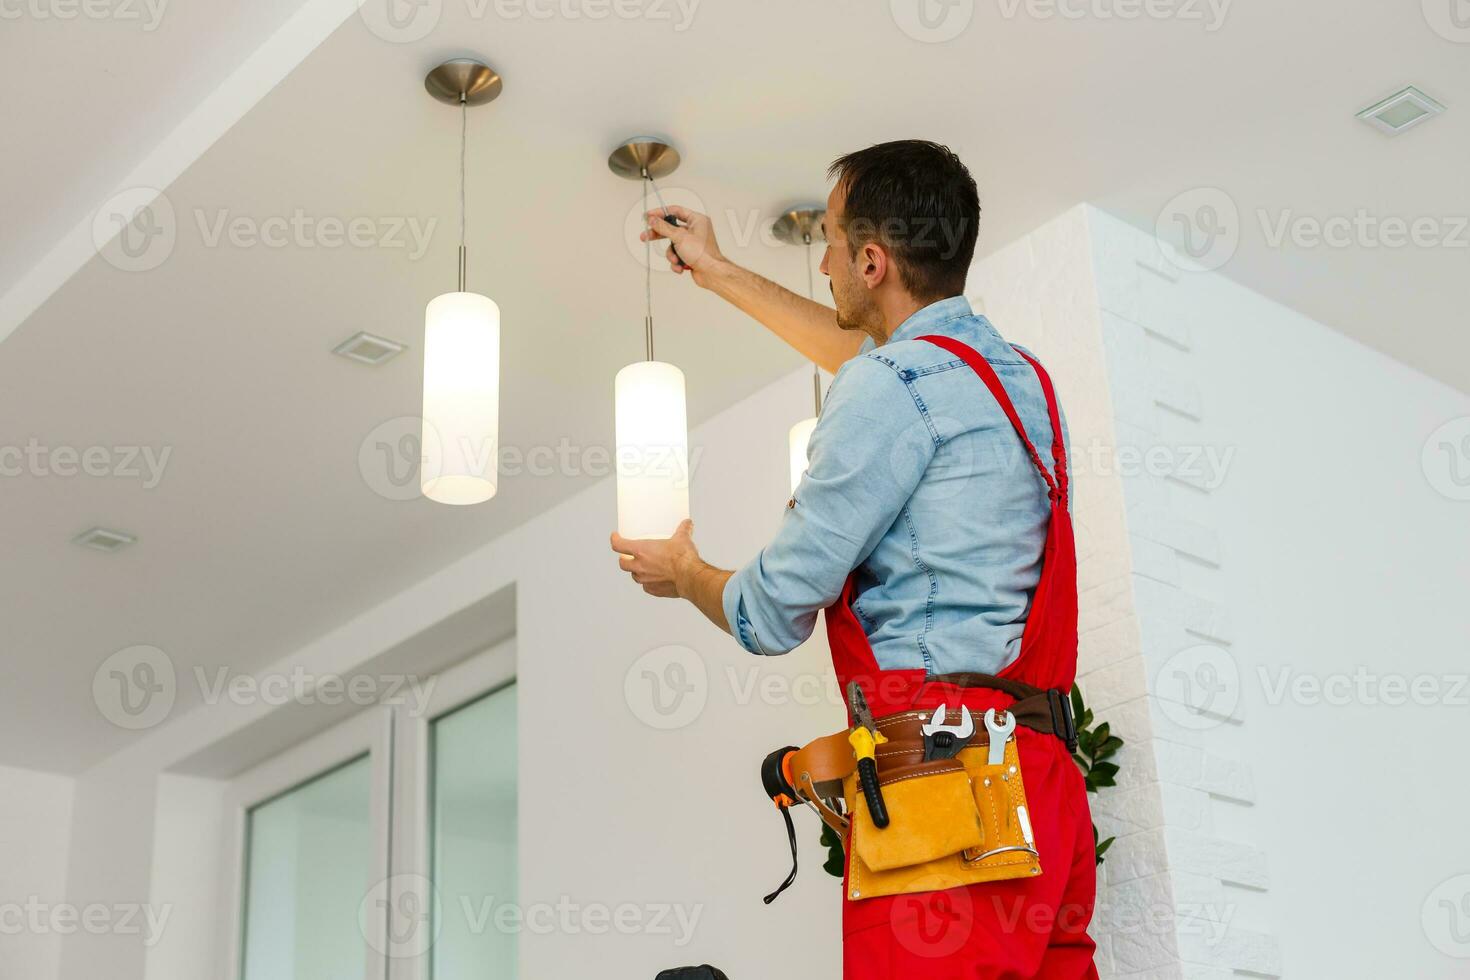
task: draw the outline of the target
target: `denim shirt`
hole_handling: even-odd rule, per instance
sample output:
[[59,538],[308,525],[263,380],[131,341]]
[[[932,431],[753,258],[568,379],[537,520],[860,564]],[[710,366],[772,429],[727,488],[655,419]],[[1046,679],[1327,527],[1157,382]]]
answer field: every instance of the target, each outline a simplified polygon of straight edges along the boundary
[[838,599],[850,572],[856,571],[854,611],[882,669],[924,669],[932,674],[966,671],[996,672],[1015,660],[1040,566],[1049,509],[1046,488],[994,397],[970,368],[937,345],[915,339],[924,334],[948,335],[973,347],[994,366],[1043,462],[1053,467],[1051,425],[1036,372],[962,296],[926,306],[905,321],[881,347],[869,344],[838,371],[809,444],[809,465],[773,541],[729,579],[723,594],[724,612],[739,643],[753,654],[785,654],[811,636],[817,613]]

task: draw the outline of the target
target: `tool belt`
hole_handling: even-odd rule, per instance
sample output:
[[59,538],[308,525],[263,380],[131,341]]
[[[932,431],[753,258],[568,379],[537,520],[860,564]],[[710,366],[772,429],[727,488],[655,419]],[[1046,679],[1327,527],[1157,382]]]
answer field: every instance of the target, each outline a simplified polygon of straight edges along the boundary
[[[847,896],[850,900],[934,890],[1041,874],[1014,734],[1017,725],[1055,736],[1075,751],[1076,733],[1068,695],[985,674],[950,674],[930,679],[955,686],[999,690],[1017,699],[1008,708],[971,719],[967,709],[910,710],[875,719],[877,793],[861,787],[851,728],[825,736],[800,748],[786,747],[770,754],[762,765],[763,787],[782,812],[791,844],[793,867],[785,882],[764,900],[770,903],[795,880],[798,848],[789,809],[798,803],[810,806],[841,841],[848,855]],[[969,722],[970,734],[961,737],[960,716]]]

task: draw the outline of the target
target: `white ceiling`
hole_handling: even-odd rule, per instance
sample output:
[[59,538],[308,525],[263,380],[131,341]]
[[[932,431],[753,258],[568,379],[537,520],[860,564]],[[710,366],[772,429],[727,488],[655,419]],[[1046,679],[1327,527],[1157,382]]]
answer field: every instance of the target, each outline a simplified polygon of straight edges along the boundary
[[[591,477],[506,477],[494,503],[466,510],[380,497],[359,469],[359,446],[378,425],[418,411],[422,306],[454,282],[457,114],[423,94],[422,74],[444,56],[479,54],[506,76],[504,96],[470,115],[470,282],[500,303],[504,319],[503,441],[516,447],[609,445],[613,372],[642,353],[641,266],[625,242],[638,188],[609,175],[603,159],[621,137],[651,131],[675,136],[686,163],[665,185],[670,198],[703,203],[727,230],[825,192],[824,166],[841,151],[913,135],[950,143],[976,172],[985,205],[981,250],[993,249],[1083,199],[1151,229],[1163,203],[1194,186],[1224,188],[1247,217],[1241,248],[1223,272],[1458,387],[1470,387],[1463,249],[1270,249],[1253,214],[1450,216],[1470,214],[1470,49],[1434,34],[1415,5],[1234,4],[1218,32],[1194,22],[1039,19],[981,2],[966,33],[946,44],[919,44],[896,28],[887,3],[794,4],[769,0],[699,4],[687,31],[664,20],[475,18],[465,0],[444,0],[436,29],[417,43],[387,43],[352,16],[166,189],[179,225],[175,249],[155,270],[129,273],[93,256],[0,346],[0,445],[170,447],[164,480],[151,490],[133,479],[5,477],[0,605],[7,679],[0,720],[0,762],[73,770],[94,762],[133,737],[112,727],[91,704],[92,672],[113,651],[139,643],[161,647],[179,664],[256,670],[582,487]],[[291,14],[299,0],[225,6],[175,0],[155,33],[111,23],[7,21],[0,64],[4,109],[0,291],[22,281],[32,260],[69,232],[220,81]],[[665,275],[656,283],[661,355],[685,368],[695,423],[797,365],[795,357],[711,297]],[[209,245],[200,227],[228,216],[442,220],[421,259],[401,249]],[[1445,116],[1392,140],[1353,120],[1353,112],[1412,81],[1451,107]],[[409,352],[377,370],[329,356],[330,347],[361,328],[409,343]],[[728,249],[742,261],[793,286],[805,282],[798,253],[758,241]],[[136,532],[139,544],[111,557],[69,546],[69,537],[95,523]]]

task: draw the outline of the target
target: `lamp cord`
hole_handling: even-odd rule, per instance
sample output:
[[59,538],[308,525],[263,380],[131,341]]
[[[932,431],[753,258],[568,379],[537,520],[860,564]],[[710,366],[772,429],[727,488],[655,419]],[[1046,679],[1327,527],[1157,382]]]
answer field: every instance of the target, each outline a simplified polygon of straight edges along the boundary
[[[815,303],[814,286],[814,281],[812,269],[812,239],[809,231],[804,236],[806,249],[805,256],[806,272],[808,284],[808,297]],[[815,409],[815,414],[820,416],[823,403],[823,395],[821,383],[820,369],[817,364],[813,361],[813,389]]]
[[467,93],[462,92],[460,102],[462,127],[461,125],[460,182],[460,234],[458,256],[458,291],[462,292],[466,290],[466,183],[467,104]]
[[[645,239],[645,289],[646,307],[645,330],[646,358],[649,362],[654,360],[652,295],[651,285],[652,277],[652,238]],[[648,190],[653,181],[645,170],[643,174],[644,178],[642,185],[643,192],[642,197],[643,225],[646,233],[647,229],[648,199]]]
[[[651,238],[645,242],[646,294],[647,313],[646,320],[646,352],[648,361],[654,360],[653,335],[653,323],[651,289],[652,261],[651,253],[652,243]],[[649,211],[648,204],[648,189],[652,189],[666,220],[673,224],[677,224],[661,194],[652,176],[645,167],[642,171],[643,183],[643,222],[646,229],[647,224],[646,217]],[[682,261],[675,249],[674,257]]]

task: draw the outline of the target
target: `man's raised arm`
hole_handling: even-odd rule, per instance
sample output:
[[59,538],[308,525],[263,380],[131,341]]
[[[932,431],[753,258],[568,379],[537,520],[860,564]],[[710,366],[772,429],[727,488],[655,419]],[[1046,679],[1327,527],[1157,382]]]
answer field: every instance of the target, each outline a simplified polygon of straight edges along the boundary
[[804,356],[832,374],[859,351],[864,334],[844,330],[838,327],[835,310],[798,294],[731,262],[720,251],[711,221],[706,215],[673,205],[668,209],[684,226],[675,226],[664,219],[662,211],[649,211],[649,229],[643,233],[644,240],[666,239],[672,243],[667,255],[674,272],[690,272],[698,286],[709,289],[765,326]]

